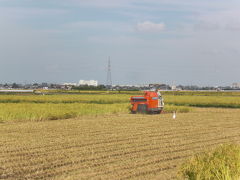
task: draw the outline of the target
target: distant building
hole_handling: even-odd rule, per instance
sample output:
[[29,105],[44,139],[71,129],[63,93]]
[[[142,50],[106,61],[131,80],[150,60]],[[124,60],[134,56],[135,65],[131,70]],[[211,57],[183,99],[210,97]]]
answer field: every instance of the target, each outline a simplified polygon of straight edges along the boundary
[[232,86],[232,88],[240,88],[240,83],[233,83]]
[[79,83],[80,86],[86,85],[91,86],[98,86],[98,81],[94,80],[80,80]]
[[154,89],[166,90],[170,90],[172,88],[168,85],[164,84],[149,84],[149,88]]
[[65,83],[62,85],[67,86],[77,86],[77,83]]
[[171,88],[171,90],[176,91],[177,90],[177,86],[176,85],[172,85]]

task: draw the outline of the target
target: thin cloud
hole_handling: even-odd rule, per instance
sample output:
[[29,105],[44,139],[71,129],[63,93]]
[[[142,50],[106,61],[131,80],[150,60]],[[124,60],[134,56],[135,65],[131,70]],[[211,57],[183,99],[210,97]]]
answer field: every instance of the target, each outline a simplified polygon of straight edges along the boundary
[[[210,1],[206,0],[199,1],[189,0],[181,0],[183,1],[175,0],[170,0],[172,1],[166,0],[119,0],[73,0],[69,0],[69,1],[79,5],[79,6],[105,8],[127,7],[132,7],[138,5],[144,4],[145,5],[162,5],[160,4],[179,6],[188,6],[189,8],[194,7],[199,7],[203,8],[210,7],[216,8],[216,6],[219,7],[225,7],[229,5],[231,3],[224,1],[214,0]],[[230,0],[233,2],[237,2],[239,0]],[[60,2],[65,2],[62,0],[60,0]]]
[[144,21],[146,22],[138,23],[136,27],[137,31],[142,32],[160,32],[164,30],[165,30],[166,26],[165,23],[156,23],[149,21]]
[[78,22],[73,22],[65,24],[64,27],[67,30],[77,31],[87,29],[87,30],[91,30],[95,31],[98,30],[98,33],[103,32],[101,33],[109,32],[113,33],[114,32],[124,32],[128,33],[133,31],[132,28],[132,26],[126,23],[122,22],[101,21],[76,21]]
[[31,8],[21,7],[0,7],[0,15],[2,19],[5,18],[13,18],[17,19],[21,18],[38,17],[43,17],[59,15],[63,15],[67,13],[69,11],[62,9],[57,9],[41,8],[29,7]]
[[239,31],[240,29],[240,15],[239,11],[235,10],[229,10],[227,11],[221,11],[208,13],[201,15],[200,16],[197,20],[199,21],[199,23],[195,25],[195,29],[198,30],[222,30]]

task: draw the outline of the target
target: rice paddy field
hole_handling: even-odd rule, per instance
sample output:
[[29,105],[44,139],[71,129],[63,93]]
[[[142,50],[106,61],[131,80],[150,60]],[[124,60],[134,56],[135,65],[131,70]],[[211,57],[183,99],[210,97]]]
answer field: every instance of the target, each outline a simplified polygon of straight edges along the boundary
[[[97,92],[79,93],[73,93],[64,94],[51,93],[44,95],[0,94],[0,179],[55,179],[59,180],[72,179],[179,179],[178,174],[179,167],[188,159],[197,153],[212,149],[221,144],[232,143],[240,144],[240,93],[204,92],[164,92],[163,96],[166,104],[165,113],[158,115],[130,114],[129,110],[130,106],[129,99],[132,94],[140,95],[140,92],[122,93]],[[176,119],[172,118],[172,111],[177,111]]]

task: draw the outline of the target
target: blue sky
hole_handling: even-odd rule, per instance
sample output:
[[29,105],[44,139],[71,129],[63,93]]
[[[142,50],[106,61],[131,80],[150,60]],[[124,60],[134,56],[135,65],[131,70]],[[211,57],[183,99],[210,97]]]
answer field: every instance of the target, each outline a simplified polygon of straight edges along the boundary
[[34,82],[77,82],[81,79],[94,79],[102,83],[106,83],[108,56],[111,56],[113,84],[134,84],[159,83],[193,85],[230,85],[234,82],[240,82],[239,60],[240,50],[240,2],[236,0],[204,0],[200,1],[190,0],[82,0],[0,0],[0,78],[0,83],[11,82],[27,83]]

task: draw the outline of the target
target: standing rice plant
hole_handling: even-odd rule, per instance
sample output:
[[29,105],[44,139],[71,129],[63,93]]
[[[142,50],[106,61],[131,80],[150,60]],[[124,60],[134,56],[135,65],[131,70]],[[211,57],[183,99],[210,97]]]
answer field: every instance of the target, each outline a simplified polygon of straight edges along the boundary
[[226,145],[222,145],[211,151],[195,155],[189,160],[183,164],[182,165],[179,171],[179,174],[180,178],[184,179],[193,180],[239,180],[240,178],[240,146],[235,144],[230,144]]

